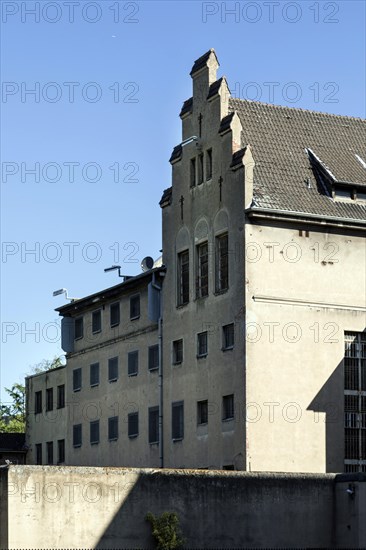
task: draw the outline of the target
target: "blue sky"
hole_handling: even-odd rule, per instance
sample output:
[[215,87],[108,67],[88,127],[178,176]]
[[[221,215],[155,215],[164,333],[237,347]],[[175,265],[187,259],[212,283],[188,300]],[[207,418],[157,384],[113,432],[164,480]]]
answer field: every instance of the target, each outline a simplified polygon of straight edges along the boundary
[[220,62],[219,76],[226,75],[233,96],[358,117],[365,117],[365,3],[361,1],[310,2],[157,2],[89,1],[17,2],[2,0],[1,59],[2,98],[1,183],[1,325],[2,329],[1,388],[8,387],[14,382],[22,380],[33,364],[62,353],[59,338],[59,318],[54,308],[64,304],[63,297],[51,297],[55,289],[66,287],[71,296],[81,297],[120,282],[115,273],[104,273],[104,268],[118,262],[125,274],[138,274],[143,256],[158,257],[162,245],[159,200],[164,189],[170,186],[171,168],[168,160],[173,146],[181,141],[180,109],[183,101],[191,96],[190,70],[195,59],[214,46]]

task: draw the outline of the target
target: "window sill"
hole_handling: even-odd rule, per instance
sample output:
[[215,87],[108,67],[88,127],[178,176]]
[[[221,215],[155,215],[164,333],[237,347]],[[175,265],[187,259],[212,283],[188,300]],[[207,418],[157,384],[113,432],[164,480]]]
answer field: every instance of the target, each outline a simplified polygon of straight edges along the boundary
[[74,393],[82,391],[81,390],[81,388],[75,388],[77,389],[73,389],[73,391]]
[[114,328],[120,325],[120,322],[113,324],[110,325],[110,328]]
[[130,373],[129,372],[128,377],[136,377],[138,374],[138,372],[134,372],[136,373]]
[[149,368],[148,371],[151,372],[155,372],[159,370],[159,367],[152,367],[154,368]]
[[150,447],[151,446],[158,445],[159,443],[159,441],[155,441],[153,442],[149,442]]
[[140,318],[140,315],[134,317],[130,317],[131,322],[132,321],[137,320]]
[[172,365],[174,366],[178,366],[182,365],[183,361],[178,361],[180,362],[173,362]]
[[108,440],[109,442],[113,442],[118,440],[118,437],[114,438],[109,438]]
[[93,331],[92,332],[93,336],[95,334],[101,333],[102,332],[100,328],[99,330]]
[[214,293],[215,296],[218,296],[224,294],[228,292],[229,288],[225,288],[227,289],[220,290],[216,290]]
[[99,441],[94,441],[89,443],[92,444],[90,445],[94,446],[99,444]]
[[129,439],[136,439],[137,438],[139,434],[135,434],[131,435],[128,435]]
[[197,359],[205,359],[208,355],[208,353],[205,354],[199,355],[196,356]]
[[230,346],[232,347],[221,348],[221,351],[225,352],[228,351],[232,351],[234,348],[234,346]]
[[65,405],[60,405],[62,406],[57,406],[57,410],[59,410],[65,408]]
[[222,419],[222,422],[225,423],[229,422],[234,421],[234,417],[232,417],[228,418]]
[[73,339],[75,340],[73,341],[77,341],[83,339],[83,336],[81,336]]
[[109,379],[108,382],[111,383],[117,382],[118,378],[113,378],[115,379]]
[[200,427],[207,426],[208,424],[208,422],[203,422],[205,423],[201,423],[197,424],[198,429]]
[[205,294],[207,295],[200,296],[196,296],[195,301],[207,299],[209,296],[209,294]]
[[177,304],[176,309],[180,309],[183,308],[189,304],[189,300],[188,302],[186,302],[182,304]]
[[184,438],[182,437],[178,438],[172,438],[173,443],[179,442],[183,441]]
[[73,445],[73,448],[81,448],[82,445],[80,444],[76,444],[78,445]]
[[91,389],[93,387],[95,387],[99,386],[99,381],[98,383],[90,384]]

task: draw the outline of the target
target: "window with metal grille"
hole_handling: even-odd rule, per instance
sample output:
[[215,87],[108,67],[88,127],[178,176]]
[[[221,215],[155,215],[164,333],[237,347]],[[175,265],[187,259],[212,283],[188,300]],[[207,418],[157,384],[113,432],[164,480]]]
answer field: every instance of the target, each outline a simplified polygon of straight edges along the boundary
[[100,370],[99,367],[99,363],[95,363],[90,365],[90,386],[95,386],[99,385],[100,378],[99,375]]
[[53,463],[53,442],[47,442],[46,445],[47,459],[47,463],[48,465],[52,465]]
[[148,410],[148,419],[149,439],[149,443],[158,443],[159,441],[159,408],[160,407],[156,406],[154,407],[150,407]]
[[58,386],[57,387],[57,407],[58,409],[66,407],[65,406],[65,385],[63,384]]
[[208,403],[207,399],[202,401],[198,401],[197,404],[197,425],[207,424],[208,422]]
[[78,368],[73,370],[73,391],[76,392],[81,390],[82,386],[82,369],[80,368]]
[[189,251],[187,250],[178,254],[178,290],[178,306],[184,305],[189,302]]
[[75,319],[75,340],[83,338],[83,317],[79,317]]
[[46,389],[46,411],[52,411],[53,409],[53,388],[50,388]]
[[138,427],[138,412],[133,412],[135,413],[129,413],[128,416],[128,437],[131,438],[137,437],[139,432]]
[[345,472],[366,472],[366,333],[345,332],[344,380],[344,419],[345,441]]
[[92,333],[96,333],[101,331],[101,311],[100,309],[93,312],[92,313]]
[[90,444],[98,444],[100,439],[100,427],[99,420],[95,420],[90,422]]
[[73,447],[80,447],[82,444],[82,424],[78,424],[73,426]]
[[173,441],[180,440],[184,439],[184,405],[183,401],[172,403],[172,437]]
[[140,296],[139,294],[130,297],[130,320],[134,320],[139,318],[140,316]]
[[118,416],[116,416],[108,418],[108,439],[111,440],[117,440],[118,438]]
[[108,378],[109,382],[113,382],[117,381],[118,377],[118,357],[113,357],[115,358],[110,358],[108,361]]
[[234,395],[233,394],[229,395],[223,396],[222,411],[222,419],[225,420],[230,420],[234,418]]
[[228,234],[222,234],[224,235],[217,236],[215,240],[216,240],[216,292],[220,292],[224,291],[228,289],[228,249]]
[[197,246],[197,264],[196,287],[196,297],[199,298],[208,296],[208,241]]
[[196,185],[196,159],[194,158],[192,158],[190,162],[190,186],[193,187]]
[[38,414],[42,412],[42,391],[39,391],[35,392],[35,414]]
[[138,373],[138,351],[128,352],[128,375],[131,376],[136,376]]
[[113,327],[118,326],[120,323],[120,304],[121,303],[117,302],[110,305],[110,326]]
[[204,157],[203,153],[198,156],[198,184],[202,184],[204,179]]
[[40,443],[41,444],[36,444],[36,464],[38,465],[42,465],[42,444]]
[[208,149],[206,152],[206,180],[208,180],[212,179],[212,149]]
[[207,331],[200,333],[197,336],[197,357],[203,357],[207,356],[208,352],[208,338]]
[[233,349],[234,345],[234,324],[232,323],[227,325],[223,326],[223,340],[222,349],[224,350],[228,350]]
[[149,347],[148,352],[148,369],[151,371],[159,368],[159,345],[154,345]]
[[58,458],[57,463],[60,464],[64,463],[65,461],[65,440],[63,439],[57,441],[58,454]]
[[178,364],[182,363],[183,359],[183,339],[178,339],[180,340],[173,341],[173,364]]

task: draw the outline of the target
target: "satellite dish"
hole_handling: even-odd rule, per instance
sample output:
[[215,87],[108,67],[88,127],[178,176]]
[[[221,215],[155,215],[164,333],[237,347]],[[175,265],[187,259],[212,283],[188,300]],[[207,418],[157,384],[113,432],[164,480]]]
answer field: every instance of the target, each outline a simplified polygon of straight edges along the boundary
[[153,258],[149,256],[147,256],[142,260],[141,265],[142,271],[145,272],[153,268],[154,262]]

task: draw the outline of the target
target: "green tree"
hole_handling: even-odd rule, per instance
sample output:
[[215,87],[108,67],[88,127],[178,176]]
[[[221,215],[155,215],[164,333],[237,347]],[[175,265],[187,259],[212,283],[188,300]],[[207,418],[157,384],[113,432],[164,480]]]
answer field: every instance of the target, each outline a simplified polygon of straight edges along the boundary
[[161,516],[155,516],[149,511],[145,519],[151,524],[152,534],[155,540],[157,550],[176,550],[182,547],[184,540],[181,536],[181,533],[179,527],[179,520],[177,514],[173,512],[163,512]]
[[62,358],[62,356],[54,356],[54,358],[50,360],[48,359],[44,359],[40,362],[36,364],[31,367],[31,373],[34,374],[39,374],[39,373],[54,369],[64,365]]
[[0,411],[0,432],[16,432],[21,433],[25,432],[25,386],[19,383],[15,383],[11,388],[5,388],[5,390],[8,394],[12,402],[5,404],[1,404]]

